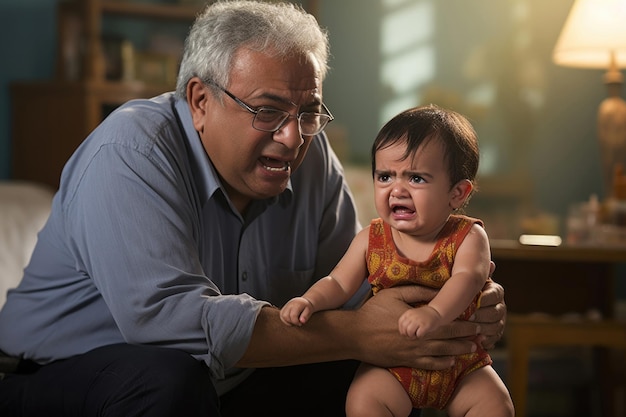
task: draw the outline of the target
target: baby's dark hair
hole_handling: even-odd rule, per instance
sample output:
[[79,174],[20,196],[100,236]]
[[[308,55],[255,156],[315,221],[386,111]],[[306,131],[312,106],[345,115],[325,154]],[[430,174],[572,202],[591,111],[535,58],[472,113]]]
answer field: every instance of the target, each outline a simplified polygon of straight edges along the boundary
[[451,186],[464,179],[468,179],[474,183],[479,163],[479,150],[476,132],[467,118],[457,112],[439,107],[435,105],[427,105],[408,109],[395,116],[381,128],[373,144],[371,152],[372,170],[372,176],[376,168],[376,161],[375,156],[377,151],[401,142],[406,143],[407,148],[403,158],[412,158],[422,144],[429,140],[438,139],[443,143]]

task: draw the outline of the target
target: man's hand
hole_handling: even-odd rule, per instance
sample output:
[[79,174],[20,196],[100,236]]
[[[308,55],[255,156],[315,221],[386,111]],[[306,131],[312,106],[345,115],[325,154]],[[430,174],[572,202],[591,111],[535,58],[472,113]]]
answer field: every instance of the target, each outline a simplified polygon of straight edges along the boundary
[[357,344],[358,354],[355,358],[381,367],[403,366],[426,369],[444,369],[453,365],[455,356],[476,351],[476,343],[472,340],[478,335],[479,325],[468,321],[458,322],[443,326],[419,339],[410,339],[400,334],[398,327],[398,319],[403,313],[412,308],[409,304],[432,299],[436,292],[434,290],[419,286],[400,286],[379,291],[376,296],[372,297],[359,309],[355,311],[354,325],[346,330]]
[[306,326],[287,326],[281,321],[279,309],[269,306],[262,308],[255,324],[254,332],[244,356],[236,364],[240,367],[256,367],[279,366],[347,359],[355,359],[382,367],[404,366],[425,369],[443,369],[453,366],[455,356],[475,351],[479,342],[489,349],[501,338],[506,316],[506,309],[503,298],[503,288],[496,283],[487,282],[481,300],[481,306],[470,321],[457,321],[439,328],[419,339],[412,340],[400,334],[398,327],[398,318],[415,303],[429,301],[437,294],[435,290],[415,285],[398,287],[382,290],[368,300],[358,310],[325,310],[312,315]]
[[480,299],[480,307],[470,319],[471,321],[480,325],[480,334],[484,336],[482,343],[483,348],[488,349],[492,349],[496,343],[500,340],[503,334],[506,321],[506,306],[504,300],[504,290],[502,286],[490,280],[488,280],[483,289]]
[[[436,290],[420,286],[404,286],[391,288],[379,291],[376,296],[372,297],[358,310],[358,322],[368,324],[369,329],[358,326],[363,335],[369,338],[358,343],[364,343],[366,358],[357,358],[381,367],[398,366],[406,366],[425,369],[443,369],[452,365],[454,356],[474,351],[477,345],[471,340],[478,341],[486,349],[491,349],[502,336],[506,320],[506,306],[504,302],[504,290],[502,286],[489,279],[483,289],[480,301],[480,307],[469,321],[455,321],[432,332],[421,339],[411,340],[404,337],[398,339],[399,332],[397,326],[392,325],[403,313],[412,308],[411,305],[418,302],[425,303],[431,300],[436,294]],[[371,346],[386,346],[389,353],[385,358],[379,356],[370,359],[366,356],[372,352]],[[491,274],[495,268],[495,263],[491,263]]]

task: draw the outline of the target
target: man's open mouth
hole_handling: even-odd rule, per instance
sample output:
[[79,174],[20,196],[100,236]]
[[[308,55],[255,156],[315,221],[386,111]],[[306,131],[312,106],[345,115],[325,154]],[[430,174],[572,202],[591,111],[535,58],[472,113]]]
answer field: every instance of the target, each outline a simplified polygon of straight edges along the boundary
[[266,157],[262,157],[260,160],[264,168],[269,171],[278,172],[282,172],[290,170],[290,163],[288,162]]

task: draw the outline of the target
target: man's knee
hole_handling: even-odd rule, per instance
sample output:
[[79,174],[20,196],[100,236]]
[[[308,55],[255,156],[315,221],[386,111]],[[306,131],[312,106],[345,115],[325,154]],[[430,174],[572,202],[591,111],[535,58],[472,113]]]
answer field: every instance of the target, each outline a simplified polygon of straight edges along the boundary
[[175,415],[211,417],[218,416],[218,399],[206,366],[184,351],[155,347],[120,344],[99,348],[78,356],[46,365],[29,374],[13,375],[0,382],[0,415],[84,417],[99,416],[132,416],[169,417]]
[[[217,416],[218,399],[206,366],[187,353],[179,350],[144,346],[123,348],[126,352],[119,357],[119,361],[101,372],[92,392],[96,398],[100,397],[100,389],[112,394],[113,400],[108,398],[105,415],[140,415],[161,416],[181,415],[190,416]],[[95,401],[102,401],[101,397]]]

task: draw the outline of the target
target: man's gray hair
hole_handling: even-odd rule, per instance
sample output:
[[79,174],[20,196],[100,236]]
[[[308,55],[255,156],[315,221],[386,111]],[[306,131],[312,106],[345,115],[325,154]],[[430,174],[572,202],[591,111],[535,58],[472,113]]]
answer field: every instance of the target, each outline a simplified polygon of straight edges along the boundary
[[329,45],[327,32],[321,28],[314,17],[303,10],[301,6],[290,3],[269,3],[254,1],[218,1],[208,6],[196,19],[185,42],[184,52],[177,80],[176,95],[180,98],[186,98],[186,86],[192,77],[196,76],[204,81],[211,80],[224,87],[228,86],[233,57],[237,50],[243,46],[281,58],[300,56],[307,60],[312,55],[320,68],[322,81],[328,72]]

